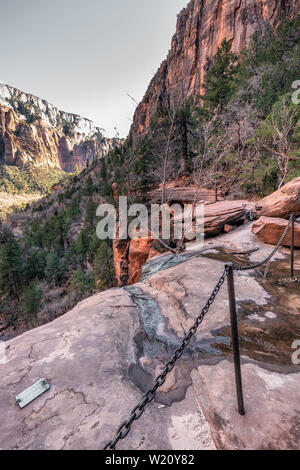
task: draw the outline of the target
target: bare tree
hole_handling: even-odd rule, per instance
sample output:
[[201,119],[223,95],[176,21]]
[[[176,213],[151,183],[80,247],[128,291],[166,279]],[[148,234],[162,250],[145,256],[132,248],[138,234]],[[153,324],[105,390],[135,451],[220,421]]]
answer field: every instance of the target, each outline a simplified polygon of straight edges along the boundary
[[233,175],[229,175],[228,182],[226,185],[229,189],[225,189],[225,193],[239,180],[241,173],[244,169],[245,162],[247,162],[249,150],[248,145],[249,139],[255,135],[255,123],[257,119],[255,112],[250,104],[241,105],[241,104],[238,98],[237,100],[230,103],[226,108],[226,113],[221,117],[224,123],[226,139],[224,145],[224,152],[228,155],[231,151],[234,156],[234,164],[235,168],[233,171]]
[[216,127],[216,116],[209,121],[205,121],[201,124],[198,141],[198,151],[193,163],[193,177],[195,188],[194,206],[199,199],[200,188],[208,184],[214,184],[217,191],[217,182],[218,166],[223,157],[223,149],[225,144],[226,136],[222,133],[220,133]]
[[176,165],[175,158],[178,152],[178,138],[176,122],[176,111],[174,106],[172,106],[168,109],[164,109],[159,112],[155,122],[151,128],[151,152],[153,157],[154,157],[153,174],[161,183],[161,202],[163,205],[166,201],[166,187],[168,179],[174,176]]
[[124,165],[125,175],[127,187],[127,196],[129,201],[132,201],[133,192],[134,186],[135,181],[136,183],[136,176],[134,175],[133,168],[134,165],[138,156],[137,151],[135,148],[129,148],[124,154]]

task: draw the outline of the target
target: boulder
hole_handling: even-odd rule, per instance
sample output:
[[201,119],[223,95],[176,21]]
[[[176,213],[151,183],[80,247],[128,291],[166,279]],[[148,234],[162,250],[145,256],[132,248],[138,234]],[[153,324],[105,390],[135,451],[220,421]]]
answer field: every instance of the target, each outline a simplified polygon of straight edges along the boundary
[[246,218],[246,213],[247,209],[246,206],[245,201],[223,201],[205,206],[204,213],[204,230],[206,235],[217,235],[223,232],[225,226],[231,226],[231,227],[243,224]]
[[[231,231],[237,226],[241,225],[247,221],[247,214],[251,213],[254,209],[254,205],[246,200],[232,201],[225,200],[212,204],[204,205],[204,234],[210,236],[215,236],[227,231]],[[199,218],[203,209],[203,204],[197,204],[195,213]],[[174,217],[174,222],[177,223],[182,220],[182,215],[178,215]],[[196,229],[195,226],[191,227],[191,232],[194,233]]]
[[256,205],[256,210],[260,216],[271,217],[277,217],[287,219],[290,217],[291,213],[295,213],[296,215],[300,215],[300,177],[294,179],[277,191],[268,196],[261,201]]
[[[252,227],[252,232],[262,241],[269,244],[276,245],[279,241],[287,226],[288,222],[287,220],[278,218],[262,217],[254,223]],[[295,246],[300,248],[300,223],[295,223]],[[291,245],[291,229],[290,229],[283,243],[283,246],[290,247]]]
[[231,225],[227,224],[224,226],[224,231],[225,233],[229,233],[235,229],[235,227]]

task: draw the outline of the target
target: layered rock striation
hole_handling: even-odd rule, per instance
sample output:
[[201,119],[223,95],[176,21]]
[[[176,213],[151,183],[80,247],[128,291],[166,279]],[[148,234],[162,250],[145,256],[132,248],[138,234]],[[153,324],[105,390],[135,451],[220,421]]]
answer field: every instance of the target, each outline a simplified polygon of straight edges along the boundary
[[29,94],[24,93],[12,87],[1,84],[0,89],[0,165],[13,165],[21,167],[29,163],[39,167],[58,168],[71,173],[77,166],[79,170],[83,168],[97,156],[102,157],[118,143],[115,139],[108,139],[104,137],[103,130],[94,126],[93,122],[77,115],[63,112],[46,101]]
[[288,219],[293,212],[298,217],[300,214],[300,177],[294,179],[275,192],[266,197],[256,204],[256,210],[259,216],[272,217],[276,217],[281,218]]
[[153,78],[143,99],[136,111],[132,128],[133,137],[136,138],[144,134],[148,127],[151,119],[159,104],[180,106],[188,97],[196,98],[203,90],[203,84],[206,73],[212,60],[223,40],[231,41],[233,51],[238,54],[245,48],[254,32],[263,33],[267,24],[276,27],[283,16],[290,17],[300,12],[300,3],[296,0],[192,0],[181,12],[178,17],[176,32],[172,40],[171,48],[166,60],[162,62],[156,74]]

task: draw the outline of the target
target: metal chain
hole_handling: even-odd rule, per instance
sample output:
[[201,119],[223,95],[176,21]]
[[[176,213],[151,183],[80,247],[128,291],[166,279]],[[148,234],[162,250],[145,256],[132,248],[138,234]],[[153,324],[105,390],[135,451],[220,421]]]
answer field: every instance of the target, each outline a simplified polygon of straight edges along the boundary
[[[123,440],[130,433],[133,422],[139,419],[143,414],[147,405],[153,401],[159,388],[164,384],[168,375],[174,368],[177,362],[182,356],[184,351],[190,343],[192,338],[196,333],[203,321],[226,279],[230,269],[227,265],[215,288],[206,303],[200,314],[184,339],[180,347],[176,351],[172,359],[166,364],[162,373],[155,380],[153,388],[148,391],[144,396],[143,399],[132,411],[129,419],[120,426],[114,439],[108,442],[102,450],[115,450],[116,446],[120,440]],[[232,265],[233,271],[248,271],[262,266],[270,261],[279,249],[283,241],[285,240],[294,217],[294,215],[291,215],[289,222],[277,245],[267,258],[260,262],[247,266]]]
[[168,375],[174,368],[177,362],[182,356],[185,349],[190,343],[192,338],[196,333],[199,327],[203,321],[226,279],[230,268],[226,267],[216,286],[201,312],[201,313],[197,318],[194,324],[190,329],[183,341],[181,345],[176,351],[172,359],[166,364],[162,373],[155,380],[153,388],[148,391],[144,396],[143,400],[132,410],[130,418],[121,425],[118,430],[115,438],[107,443],[103,449],[104,450],[115,450],[117,443],[128,435],[131,430],[131,427],[134,421],[138,420],[143,415],[146,406],[154,400],[158,389],[164,384]]
[[277,245],[267,258],[260,262],[251,265],[245,266],[237,265],[233,265],[233,270],[236,271],[246,271],[255,269],[264,265],[268,263],[279,249],[281,245],[285,239],[287,235],[292,222],[295,215],[291,215],[289,222]]

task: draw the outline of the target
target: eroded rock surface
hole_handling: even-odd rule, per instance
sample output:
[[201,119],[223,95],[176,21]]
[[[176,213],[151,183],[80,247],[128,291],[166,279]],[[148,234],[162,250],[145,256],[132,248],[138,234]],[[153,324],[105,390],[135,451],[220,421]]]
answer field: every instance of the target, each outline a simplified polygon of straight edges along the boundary
[[[254,223],[252,227],[253,233],[258,236],[260,240],[269,244],[276,245],[279,241],[285,230],[288,224],[288,220],[278,218],[262,217]],[[295,223],[295,246],[300,248],[300,223]],[[291,229],[290,229],[282,245],[289,247],[291,246]]]
[[128,240],[114,240],[113,244],[114,258],[114,263],[117,281],[120,287],[133,284],[139,280],[142,266],[146,263],[146,261],[157,255],[158,253],[152,246],[153,242],[151,234],[148,238],[135,238]]
[[223,232],[226,225],[234,226],[239,225],[246,221],[246,216],[248,203],[245,201],[224,201],[222,202],[217,202],[217,203],[205,206],[204,211],[204,228],[205,234],[212,235],[217,235]]
[[[0,411],[2,423],[0,430],[0,449],[100,449],[115,433],[118,427],[128,416],[175,350],[201,310],[224,269],[224,261],[247,262],[259,259],[270,251],[270,247],[260,244],[248,225],[206,243],[207,252],[201,255],[189,251],[191,258],[173,259],[173,267],[167,269],[165,256],[153,259],[150,263],[164,265],[166,269],[149,276],[147,280],[125,289],[113,289],[94,296],[81,303],[72,311],[53,322],[5,343],[6,356],[0,365]],[[138,422],[134,423],[131,434],[119,444],[118,449],[298,449],[300,440],[299,419],[299,366],[292,363],[292,343],[300,334],[300,296],[298,285],[283,285],[279,278],[287,277],[289,260],[283,247],[270,268],[270,277],[265,280],[256,272],[236,274],[236,284],[243,365],[243,374],[247,415],[243,419],[237,412],[230,335],[227,289],[224,285],[195,337],[153,402]],[[44,376],[51,382],[51,390],[21,411],[16,403],[15,396]],[[300,260],[298,250],[296,256],[296,274],[300,276]]]
[[293,212],[296,215],[300,215],[300,177],[294,179],[277,191],[268,196],[261,201],[256,205],[256,209],[260,216],[281,218],[288,219]]
[[[29,163],[38,167],[59,168],[67,172],[73,172],[77,164],[78,169],[84,168],[86,164],[92,162],[97,155],[104,155],[120,142],[116,139],[107,139],[102,137],[101,132],[91,121],[80,116],[61,111],[46,101],[4,84],[0,84],[0,164],[12,165],[21,167]],[[103,139],[100,145],[97,136]]]
[[[157,250],[153,248],[154,240],[150,232],[148,238],[140,238],[129,240],[115,240],[113,244],[114,254],[114,261],[118,283],[120,287],[133,284],[139,280],[142,268],[148,260],[157,254]],[[230,232],[247,221],[247,217],[254,209],[254,203],[244,200],[238,201],[220,201],[216,203],[210,203],[206,200],[203,210],[203,203],[200,203],[196,206],[195,215],[203,216],[204,209],[204,231],[205,235],[210,236],[218,235],[224,232]],[[186,225],[185,228],[187,238],[196,233],[195,220],[190,226]],[[182,213],[178,215],[172,214],[172,223],[180,224],[182,220]],[[176,197],[189,197],[178,190]],[[203,191],[203,196],[208,197],[210,194]],[[184,203],[184,198],[179,200]]]

